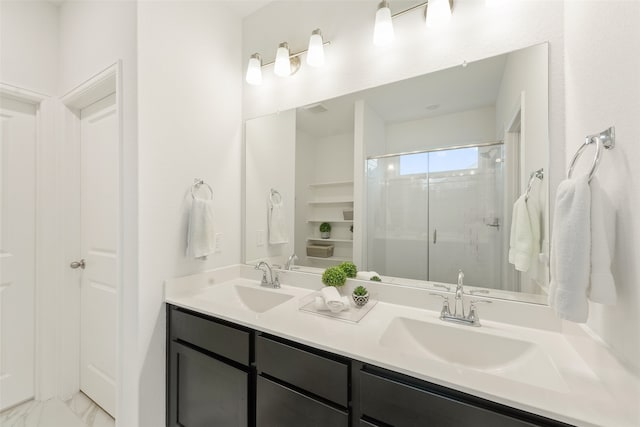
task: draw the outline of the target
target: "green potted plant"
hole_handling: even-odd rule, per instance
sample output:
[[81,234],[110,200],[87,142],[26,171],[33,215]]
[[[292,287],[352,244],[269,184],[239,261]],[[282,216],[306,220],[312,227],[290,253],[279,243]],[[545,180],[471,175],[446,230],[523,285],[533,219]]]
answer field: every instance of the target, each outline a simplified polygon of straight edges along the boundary
[[369,299],[369,297],[368,290],[363,286],[359,286],[354,289],[354,290],[352,294],[352,298],[355,304],[359,307],[366,305]]
[[373,276],[369,279],[372,281],[381,282],[381,278],[380,277],[376,275],[377,276]]
[[324,272],[322,276],[322,282],[327,286],[333,286],[337,288],[341,287],[345,284],[347,277],[346,273],[340,268],[336,266],[337,267],[333,267],[327,268]]
[[357,274],[357,269],[356,265],[352,262],[347,261],[340,264],[338,267],[343,270],[348,278],[355,278]]
[[326,239],[330,238],[331,226],[331,224],[327,222],[322,222],[319,227],[321,238]]

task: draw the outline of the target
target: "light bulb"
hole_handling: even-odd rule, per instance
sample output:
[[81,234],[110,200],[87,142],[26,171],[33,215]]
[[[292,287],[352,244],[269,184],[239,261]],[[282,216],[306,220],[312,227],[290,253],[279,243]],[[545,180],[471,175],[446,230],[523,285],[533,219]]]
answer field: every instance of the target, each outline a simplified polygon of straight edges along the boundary
[[323,44],[324,44],[320,28],[313,31],[309,40],[309,43],[306,61],[309,66],[316,67],[320,67],[324,65],[324,49]]
[[390,44],[393,40],[394,36],[394,32],[391,13],[389,6],[389,1],[384,0],[379,3],[377,12],[376,13],[373,43],[378,46],[385,46]]
[[436,28],[441,27],[449,21],[451,17],[451,7],[450,0],[430,0],[427,7],[426,16],[426,24],[428,28]]
[[277,50],[274,68],[274,73],[278,76],[282,77],[286,77],[290,76],[292,71],[289,51],[288,44],[285,42],[279,44],[279,46]]
[[246,73],[246,83],[253,85],[258,85],[262,84],[261,58],[259,54],[255,53],[250,57]]

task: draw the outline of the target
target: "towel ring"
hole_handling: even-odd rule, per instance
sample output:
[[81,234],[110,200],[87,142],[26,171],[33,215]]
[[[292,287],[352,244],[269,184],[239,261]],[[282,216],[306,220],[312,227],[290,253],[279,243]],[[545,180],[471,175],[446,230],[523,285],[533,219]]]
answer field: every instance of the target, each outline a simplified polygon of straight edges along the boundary
[[193,199],[197,199],[196,192],[203,184],[208,189],[210,193],[210,197],[209,200],[213,200],[213,196],[214,194],[211,186],[207,183],[206,183],[201,179],[196,178],[195,180],[194,178],[194,183],[191,188],[191,194]]
[[280,193],[276,190],[275,189],[271,189],[270,192],[270,201],[275,204],[278,204],[282,202],[282,197]]
[[602,147],[606,149],[612,149],[615,145],[615,131],[614,127],[611,127],[606,130],[598,134],[591,135],[586,137],[584,144],[581,145],[574,156],[570,164],[568,172],[568,178],[571,178],[573,170],[578,159],[587,147],[592,143],[596,144],[596,151],[594,159],[592,163],[591,169],[588,175],[588,180],[591,181],[597,169],[601,159]]
[[544,169],[542,168],[531,173],[525,195],[525,201],[528,201],[529,196],[535,179],[538,179],[542,181],[544,177]]

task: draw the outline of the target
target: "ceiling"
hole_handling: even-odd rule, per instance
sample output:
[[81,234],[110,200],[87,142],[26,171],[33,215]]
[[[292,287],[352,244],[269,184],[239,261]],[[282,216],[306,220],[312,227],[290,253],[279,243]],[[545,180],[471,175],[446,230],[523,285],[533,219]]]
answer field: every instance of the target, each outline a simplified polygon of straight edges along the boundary
[[297,128],[315,136],[325,136],[353,131],[354,121],[354,104],[356,100],[363,100],[381,116],[387,123],[408,121],[474,109],[495,104],[502,77],[507,54],[468,64],[466,67],[460,66],[389,84],[321,102],[328,111],[320,113],[309,112],[305,107],[298,108],[297,117]]

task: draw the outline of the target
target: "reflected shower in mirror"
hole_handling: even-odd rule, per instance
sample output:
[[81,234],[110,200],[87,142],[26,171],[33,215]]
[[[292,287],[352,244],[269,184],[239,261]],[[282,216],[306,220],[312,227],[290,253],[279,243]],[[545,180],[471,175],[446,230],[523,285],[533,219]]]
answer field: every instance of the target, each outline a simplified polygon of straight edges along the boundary
[[[548,45],[543,44],[309,105],[292,110],[246,121],[246,171],[245,262],[267,259],[282,265],[293,252],[298,255],[297,267],[314,273],[346,260],[353,261],[360,270],[377,272],[384,282],[427,287],[433,282],[454,283],[459,269],[465,270],[465,282],[472,287],[487,288],[494,297],[544,302],[544,290],[548,283],[548,177],[532,180],[529,202],[538,233],[527,271],[517,271],[508,260],[510,245],[511,219],[514,202],[527,191],[530,175],[540,169],[548,172]],[[264,198],[270,188],[278,188],[283,197],[290,238],[286,244],[270,245],[266,237],[269,223]]]

